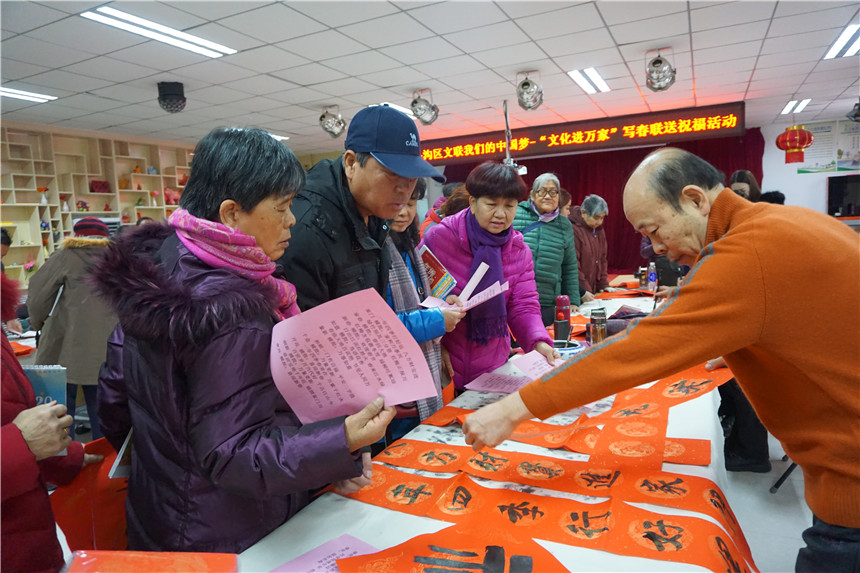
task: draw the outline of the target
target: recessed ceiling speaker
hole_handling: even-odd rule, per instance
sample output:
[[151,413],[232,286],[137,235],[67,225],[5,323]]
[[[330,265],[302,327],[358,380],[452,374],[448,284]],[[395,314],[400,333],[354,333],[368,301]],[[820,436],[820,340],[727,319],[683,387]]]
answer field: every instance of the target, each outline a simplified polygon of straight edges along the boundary
[[158,103],[162,109],[169,113],[178,113],[185,109],[186,99],[184,93],[184,85],[180,82],[158,82]]

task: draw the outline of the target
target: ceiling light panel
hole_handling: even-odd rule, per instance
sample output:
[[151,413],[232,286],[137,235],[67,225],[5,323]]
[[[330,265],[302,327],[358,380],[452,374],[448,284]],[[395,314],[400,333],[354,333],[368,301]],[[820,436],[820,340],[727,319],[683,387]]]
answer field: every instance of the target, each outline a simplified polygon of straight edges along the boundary
[[48,95],[2,87],[0,90],[0,96],[7,97],[40,103],[44,103],[57,99],[57,97]]
[[854,40],[847,52],[840,54],[845,57],[856,54],[860,47],[860,35],[857,34],[860,32],[860,24],[851,24],[845,28],[825,55],[823,59],[832,59],[838,56],[853,38]]
[[168,44],[212,58],[218,58],[223,56],[238,53],[233,49],[180,31],[109,7],[100,7],[95,12],[89,11],[81,13],[82,17]]
[[591,67],[583,70],[574,70],[567,73],[587,94],[594,94],[598,92],[609,92],[610,88],[606,82],[595,68]]
[[798,113],[802,112],[805,108],[812,100],[810,99],[805,99],[801,101],[800,102],[796,108],[795,107],[794,113]]
[[797,102],[797,100],[790,100],[786,105],[780,113],[783,115],[790,114]]

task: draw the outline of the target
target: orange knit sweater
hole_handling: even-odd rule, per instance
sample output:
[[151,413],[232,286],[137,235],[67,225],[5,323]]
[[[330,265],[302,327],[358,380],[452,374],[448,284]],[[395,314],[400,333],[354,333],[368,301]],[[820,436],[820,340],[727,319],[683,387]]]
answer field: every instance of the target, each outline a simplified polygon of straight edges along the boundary
[[787,454],[803,469],[807,503],[815,515],[826,522],[847,527],[860,527],[860,235],[826,215],[802,208],[750,203],[726,189],[715,200],[709,217],[706,247],[701,253],[684,286],[652,316],[638,321],[624,332],[579,355],[551,373],[519,390],[527,409],[541,419],[645,382],[663,377],[723,355],[765,426],[783,445]]

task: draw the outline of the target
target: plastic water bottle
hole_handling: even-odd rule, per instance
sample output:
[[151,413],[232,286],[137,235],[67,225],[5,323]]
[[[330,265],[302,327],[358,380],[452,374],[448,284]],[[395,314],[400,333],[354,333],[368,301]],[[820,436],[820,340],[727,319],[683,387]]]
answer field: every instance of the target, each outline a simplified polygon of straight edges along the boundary
[[656,266],[656,262],[650,262],[648,268],[648,288],[652,293],[656,292],[658,280]]

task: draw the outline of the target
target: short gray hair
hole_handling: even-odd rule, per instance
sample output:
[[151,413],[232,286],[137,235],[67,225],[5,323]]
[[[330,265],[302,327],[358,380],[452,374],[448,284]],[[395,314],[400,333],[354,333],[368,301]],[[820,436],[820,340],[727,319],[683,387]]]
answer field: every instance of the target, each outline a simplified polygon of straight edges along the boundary
[[609,215],[609,205],[607,205],[605,200],[599,195],[590,195],[582,200],[582,209],[589,218],[604,212]]
[[580,209],[585,212],[590,218],[604,212],[608,213],[608,204],[604,199],[597,195],[592,194],[586,197],[583,201]]
[[545,173],[540,175],[534,180],[532,188],[532,193],[535,193],[542,185],[548,181],[551,181],[555,183],[556,187],[560,189],[560,183],[558,178],[555,174],[551,173]]

